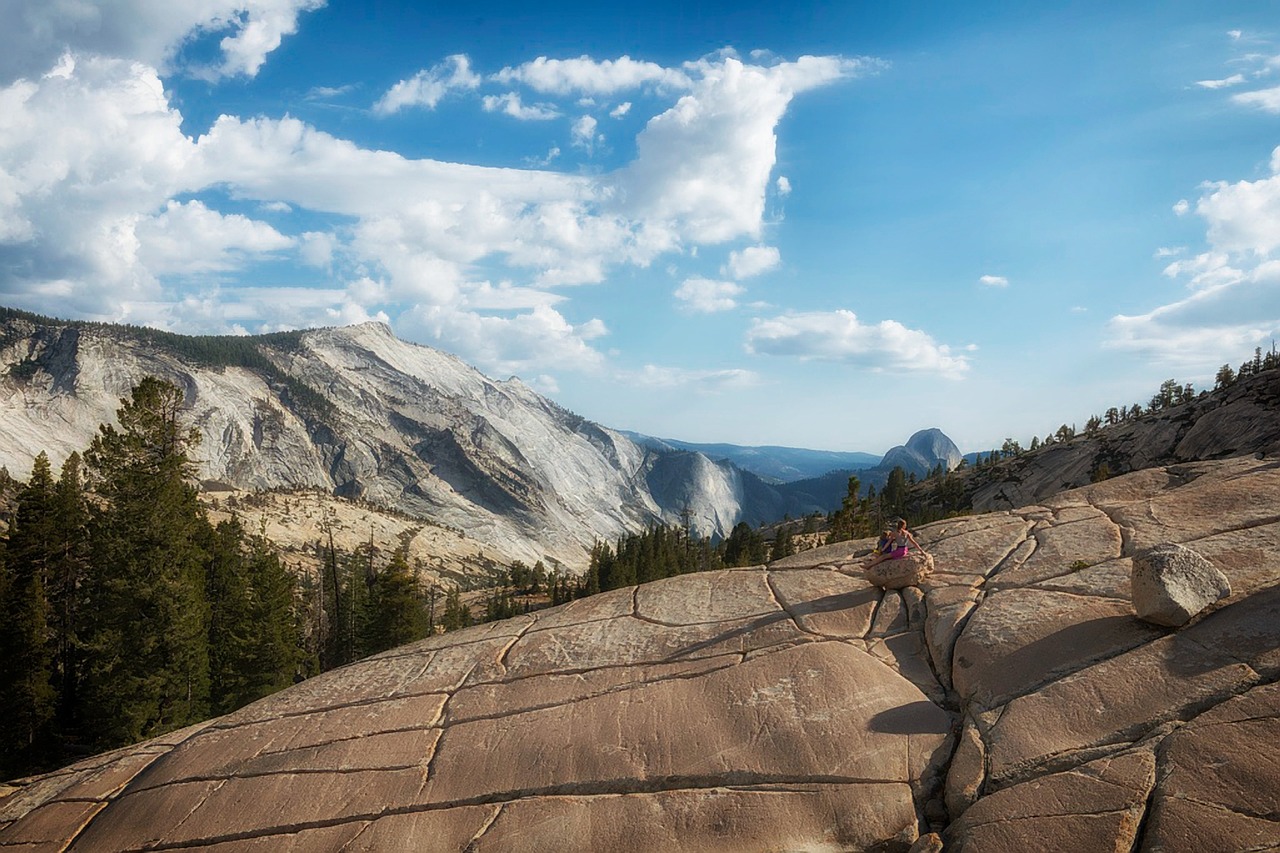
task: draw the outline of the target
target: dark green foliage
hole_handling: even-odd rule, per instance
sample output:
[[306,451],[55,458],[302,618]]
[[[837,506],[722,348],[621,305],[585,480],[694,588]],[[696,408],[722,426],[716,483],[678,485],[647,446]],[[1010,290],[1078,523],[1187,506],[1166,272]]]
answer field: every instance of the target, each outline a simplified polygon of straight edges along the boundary
[[171,384],[149,377],[140,383],[119,410],[120,430],[104,424],[85,457],[101,501],[91,513],[94,576],[89,588],[92,604],[85,621],[85,655],[82,690],[85,714],[100,746],[131,742],[203,719],[208,712],[209,672],[205,571],[208,524],[193,487],[187,451],[199,434],[180,425],[182,392]]
[[0,606],[7,617],[0,624],[0,710],[7,724],[0,728],[0,768],[7,776],[56,765],[87,750],[116,747],[233,709],[293,682],[305,655],[298,620],[294,579],[262,537],[246,537],[237,520],[212,528],[194,490],[188,452],[199,435],[182,425],[183,392],[165,381],[144,378],[118,412],[119,427],[103,426],[85,455],[71,454],[54,483],[46,455],[36,458],[30,481],[20,489],[0,560]]
[[53,533],[56,522],[53,484],[48,457],[43,452],[36,458],[31,480],[22,491],[0,574],[0,648],[0,720],[0,766],[8,773],[25,766],[40,754],[45,745],[55,710],[56,695],[52,686],[52,660],[48,632],[48,606],[43,575],[53,549]]
[[[601,542],[594,545],[586,574],[574,585],[556,575],[549,580],[553,604],[568,600],[571,589],[573,598],[686,573],[705,571],[731,565],[723,555],[728,543],[722,543],[719,553],[708,539],[691,539],[683,528],[659,525],[650,528],[643,533],[626,536],[618,540],[615,548]],[[758,562],[764,562],[764,540],[752,530],[756,543],[755,554],[759,557]]]
[[362,636],[362,652],[367,655],[395,647],[426,636],[429,629],[427,612],[424,608],[417,581],[404,550],[397,549],[386,567],[377,572],[370,587],[365,607]]
[[739,522],[731,531],[724,544],[723,561],[726,566],[745,566],[765,563],[765,543],[760,533],[744,522]]
[[795,549],[791,530],[789,526],[784,524],[778,531],[775,537],[770,553],[770,559],[775,560],[790,556],[795,553]]
[[472,624],[470,608],[462,603],[460,591],[456,588],[449,591],[445,599],[444,611],[440,621],[442,628],[446,631],[456,630]]
[[247,537],[238,518],[220,523],[210,536],[206,591],[209,608],[209,662],[211,711],[215,714],[226,713],[289,685],[301,667],[303,642],[296,614],[296,581],[261,536]]

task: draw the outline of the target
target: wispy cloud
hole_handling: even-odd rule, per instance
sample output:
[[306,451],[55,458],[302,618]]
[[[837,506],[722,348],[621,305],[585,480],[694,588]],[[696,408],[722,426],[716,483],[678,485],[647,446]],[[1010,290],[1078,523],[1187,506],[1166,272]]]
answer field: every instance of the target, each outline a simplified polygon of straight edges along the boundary
[[500,111],[507,115],[520,120],[548,120],[557,118],[562,114],[552,106],[544,104],[524,105],[518,93],[509,92],[498,96],[491,95],[485,96],[482,100],[482,105],[485,110],[491,112]]
[[703,393],[716,393],[726,390],[756,387],[760,382],[759,375],[752,371],[743,369],[705,370],[649,365],[637,372],[629,372],[619,375],[621,380],[646,389],[665,390],[680,388],[690,388]]
[[1009,281],[1005,276],[992,275],[982,275],[979,279],[979,283],[986,287],[997,288],[1005,288],[1009,286]]
[[1243,74],[1238,73],[1226,78],[1213,80],[1207,80],[1197,81],[1195,85],[1208,89],[1220,89],[1235,86],[1245,82],[1245,78]]
[[1234,103],[1244,106],[1258,109],[1270,113],[1280,113],[1280,85],[1272,88],[1248,92],[1244,92],[1233,95],[1231,99]]

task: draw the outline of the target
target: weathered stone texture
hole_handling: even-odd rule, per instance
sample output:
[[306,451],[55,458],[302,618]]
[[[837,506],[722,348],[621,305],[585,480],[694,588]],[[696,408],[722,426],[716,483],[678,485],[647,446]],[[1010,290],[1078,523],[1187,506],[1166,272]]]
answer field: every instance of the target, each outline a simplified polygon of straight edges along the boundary
[[1231,586],[1226,576],[1211,563],[1193,550],[1177,544],[1167,544],[1153,547],[1140,552],[1133,559],[1131,586],[1134,609],[1139,618],[1157,625],[1176,627],[1183,625],[1208,607],[1231,594]]

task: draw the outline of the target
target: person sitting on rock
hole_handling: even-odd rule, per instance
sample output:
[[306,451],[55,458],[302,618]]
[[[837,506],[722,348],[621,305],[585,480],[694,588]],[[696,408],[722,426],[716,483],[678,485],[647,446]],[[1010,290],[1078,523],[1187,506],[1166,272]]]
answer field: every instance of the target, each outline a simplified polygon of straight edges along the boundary
[[882,532],[873,553],[877,555],[886,554],[893,549],[894,535],[890,528],[885,528]]
[[907,528],[907,522],[903,519],[898,519],[891,543],[892,547],[888,552],[879,553],[871,560],[862,566],[864,570],[884,560],[904,558],[908,552],[908,544],[913,545],[923,553],[926,553],[922,547]]

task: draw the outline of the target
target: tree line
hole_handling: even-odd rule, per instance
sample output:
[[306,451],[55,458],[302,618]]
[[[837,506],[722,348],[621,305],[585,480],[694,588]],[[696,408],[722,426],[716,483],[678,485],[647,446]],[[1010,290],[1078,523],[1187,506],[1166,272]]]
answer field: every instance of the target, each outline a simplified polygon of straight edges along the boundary
[[[136,386],[118,411],[118,426],[103,425],[85,452],[69,455],[55,478],[47,453],[36,456],[28,482],[0,484],[16,493],[6,535],[0,542],[0,677],[0,778],[8,778],[151,737],[230,711],[314,673],[422,636],[434,629],[434,600],[429,611],[403,549],[393,554],[388,565],[376,565],[373,547],[345,553],[328,542],[320,578],[299,580],[260,532],[250,534],[236,516],[214,525],[198,499],[190,453],[200,434],[181,423],[183,393],[170,383],[149,376]],[[459,627],[469,621],[455,592],[440,602],[440,623]]]

